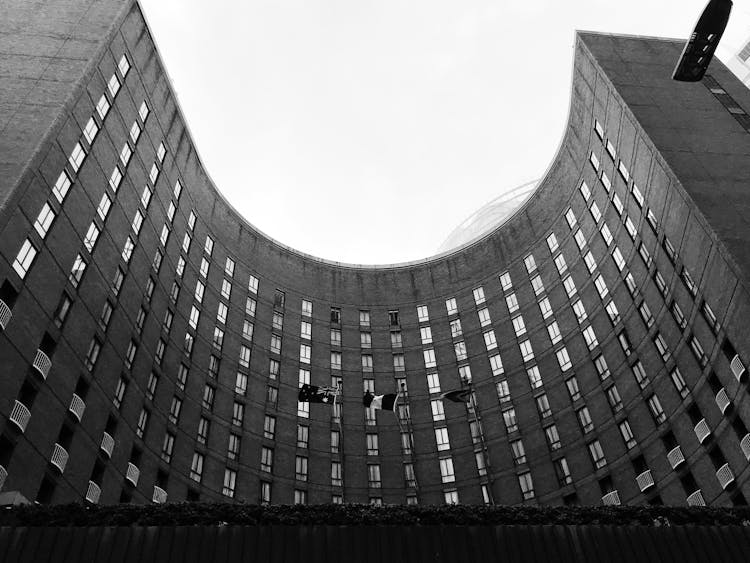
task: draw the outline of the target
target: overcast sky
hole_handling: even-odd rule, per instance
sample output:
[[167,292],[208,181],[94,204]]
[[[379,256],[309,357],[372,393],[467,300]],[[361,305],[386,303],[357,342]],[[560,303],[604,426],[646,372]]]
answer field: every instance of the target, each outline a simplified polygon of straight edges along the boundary
[[[428,0],[140,0],[205,167],[218,188],[251,224],[282,243],[323,258],[350,263],[394,263],[431,256],[456,226],[479,207],[509,189],[542,176],[557,150],[567,117],[575,29],[687,38],[706,0],[538,0],[534,1]],[[737,0],[718,54],[727,59],[750,33],[750,1]]]

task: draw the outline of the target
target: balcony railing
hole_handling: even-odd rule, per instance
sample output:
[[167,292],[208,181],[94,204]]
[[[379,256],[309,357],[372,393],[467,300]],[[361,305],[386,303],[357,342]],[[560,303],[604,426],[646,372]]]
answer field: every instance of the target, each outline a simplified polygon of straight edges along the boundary
[[667,457],[670,464],[673,469],[676,469],[679,465],[685,461],[685,459],[680,447],[681,446],[677,446],[668,452]]
[[5,480],[7,477],[7,471],[1,464],[0,467],[0,489],[1,491]]
[[14,405],[10,414],[10,420],[17,425],[21,432],[25,432],[26,427],[30,418],[31,414],[27,407],[17,400],[16,400]]
[[160,487],[155,485],[154,488],[152,500],[154,503],[161,504],[165,503],[167,500],[167,492]]
[[647,469],[640,474],[636,477],[636,481],[642,493],[643,492],[650,487],[654,485],[654,480],[652,476],[651,471]]
[[740,443],[741,448],[746,458],[750,461],[750,433],[747,433],[742,439]]
[[716,471],[716,476],[723,489],[726,489],[734,480],[734,476],[732,471],[727,462]]
[[723,415],[731,405],[731,404],[726,391],[724,387],[716,394],[715,399],[716,403],[720,410]]
[[41,350],[37,350],[37,352],[32,364],[35,369],[40,373],[45,380],[46,380],[48,374],[51,367],[52,363],[49,357]]
[[126,473],[126,479],[130,481],[134,486],[138,486],[137,485],[139,478],[140,472],[138,467],[129,461]]
[[99,485],[92,481],[89,481],[88,488],[85,499],[93,504],[97,504],[99,500],[101,492],[101,489]]
[[734,375],[739,382],[746,376],[746,369],[741,360],[739,355],[735,355],[730,363],[730,367]]
[[12,316],[12,313],[10,308],[4,301],[0,299],[0,328],[5,330]]
[[112,436],[108,433],[104,431],[101,443],[100,448],[107,456],[107,457],[111,457],[115,442]]
[[694,431],[698,440],[701,444],[710,436],[711,432],[709,427],[704,417],[694,426]]
[[83,416],[86,405],[81,397],[74,393],[71,401],[69,409],[72,414],[77,418],[78,422],[80,422]]
[[705,506],[705,501],[702,494],[700,488],[687,497],[687,504],[690,506]]
[[51,458],[51,463],[62,473],[64,472],[69,456],[68,452],[59,443],[55,443],[53,451]]
[[602,496],[602,503],[605,505],[621,505],[619,495],[617,490],[608,493]]

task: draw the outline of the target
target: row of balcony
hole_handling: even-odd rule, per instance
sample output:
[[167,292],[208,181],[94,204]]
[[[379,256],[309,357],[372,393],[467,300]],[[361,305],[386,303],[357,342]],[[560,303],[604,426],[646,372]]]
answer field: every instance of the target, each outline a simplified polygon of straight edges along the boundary
[[[96,504],[99,502],[101,494],[101,487],[93,481],[89,481],[87,492],[85,498],[89,503]],[[167,502],[167,492],[155,484],[151,501],[157,504],[162,504]]]
[[0,299],[0,328],[5,330],[12,316],[12,313],[10,308],[4,301]]
[[[17,400],[16,400],[10,414],[9,418],[18,428],[23,433],[25,431],[31,416],[29,409],[24,404]],[[80,422],[83,416],[86,407],[85,403],[81,397],[74,393],[68,410],[74,415],[76,419]]]

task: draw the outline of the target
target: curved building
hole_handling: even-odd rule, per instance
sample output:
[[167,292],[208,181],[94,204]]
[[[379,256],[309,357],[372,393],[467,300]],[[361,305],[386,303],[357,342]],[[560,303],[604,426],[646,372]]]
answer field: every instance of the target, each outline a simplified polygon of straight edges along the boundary
[[[320,260],[281,245],[260,233],[225,201],[203,169],[139,5],[131,0],[58,0],[44,4],[13,3],[3,20],[0,195],[0,488],[40,502],[156,502],[188,500],[271,502],[678,504],[743,505],[750,492],[750,404],[747,385],[750,247],[748,180],[750,176],[750,92],[717,61],[701,84],[674,83],[669,77],[682,46],[680,41],[581,32],[576,35],[569,118],[558,153],[534,193],[503,226],[451,253],[407,264],[361,267]],[[298,389],[303,384],[343,388],[335,403],[298,403]],[[362,393],[392,394],[404,387],[393,412],[363,408]],[[463,389],[472,393],[455,403],[441,393]]]

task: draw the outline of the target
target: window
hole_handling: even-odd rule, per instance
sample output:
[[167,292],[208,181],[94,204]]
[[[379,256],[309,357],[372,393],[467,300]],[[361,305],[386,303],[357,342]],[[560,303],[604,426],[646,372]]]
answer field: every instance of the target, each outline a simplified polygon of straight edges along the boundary
[[537,268],[537,266],[534,258],[533,255],[529,254],[524,259],[524,263],[528,274],[531,275]]
[[221,352],[222,346],[223,348],[224,332],[221,328],[215,327],[214,329],[213,342],[213,346]]
[[687,325],[687,322],[683,313],[677,302],[673,300],[670,309],[670,311],[677,325],[680,329],[684,330]]
[[308,458],[303,456],[295,456],[295,478],[299,481],[307,481],[308,469]]
[[276,354],[280,354],[281,350],[282,343],[282,339],[280,335],[271,334],[270,351]]
[[559,366],[562,371],[566,371],[571,368],[572,364],[566,347],[563,347],[556,351],[556,355]]
[[561,443],[556,425],[552,424],[544,429],[546,441],[550,450],[554,451],[561,448]]
[[554,253],[557,249],[559,245],[558,246],[558,242],[554,233],[551,233],[547,238],[546,240],[550,253]]
[[565,457],[555,460],[555,470],[558,482],[561,487],[567,485],[572,484],[573,481],[568,464]]
[[512,289],[512,281],[509,272],[505,272],[499,276],[502,288],[505,292]]
[[626,265],[626,263],[623,257],[621,252],[617,246],[614,246],[612,253],[613,259],[619,271],[623,271]]
[[331,329],[330,332],[330,342],[332,346],[341,346],[341,331],[337,329]]
[[576,243],[578,247],[581,251],[585,248],[586,244],[586,240],[585,236],[579,228],[575,233],[574,238]]
[[202,416],[199,420],[198,428],[197,433],[197,442],[204,445],[206,444],[209,432],[210,422],[207,418]]
[[331,442],[330,440],[331,447],[331,453],[339,453],[340,436],[339,432],[331,430]]
[[391,311],[390,310],[388,314],[389,316],[389,323],[391,327],[395,327],[399,326],[399,311],[395,310]]
[[244,405],[235,401],[233,405],[232,424],[240,427],[243,425],[244,415]]
[[666,416],[658,398],[655,394],[650,396],[647,400],[648,406],[656,424],[662,423],[666,420]]
[[635,241],[637,234],[637,230],[635,225],[631,217],[627,215],[625,222],[626,229],[631,239],[631,240]]
[[548,398],[546,394],[543,394],[536,397],[536,402],[537,408],[540,418],[545,418],[552,415],[552,413]]
[[592,274],[596,270],[597,264],[595,259],[589,250],[584,256],[584,260],[588,270]]
[[78,171],[83,162],[86,157],[86,151],[80,143],[76,143],[71,154],[69,158],[69,163],[74,172]]
[[500,403],[505,403],[510,401],[511,399],[509,388],[507,380],[501,380],[496,383],[496,387],[497,391],[498,399]]
[[458,312],[455,298],[451,298],[445,301],[445,303],[448,316],[456,314]]
[[574,213],[573,213],[572,209],[568,208],[566,212],[565,217],[570,229],[572,230],[575,226],[577,224],[577,220]]
[[166,463],[170,463],[173,452],[175,437],[172,433],[166,432],[164,438],[161,455],[161,457]]
[[599,440],[596,440],[588,444],[588,450],[593,464],[596,470],[604,467],[607,463]]
[[373,456],[377,456],[379,454],[378,439],[378,435],[373,433],[367,433],[366,438],[367,451],[367,455]]
[[599,294],[601,299],[604,299],[608,294],[608,289],[605,281],[602,275],[600,273],[595,280],[595,285]]
[[593,350],[598,344],[598,340],[595,334],[594,330],[592,326],[588,326],[587,328],[582,331],[583,336],[589,350]]
[[686,267],[683,266],[681,273],[681,278],[686,287],[694,299],[697,295],[698,291],[698,286],[693,280],[688,271]]
[[614,301],[610,301],[605,308],[608,315],[613,325],[619,322],[620,318],[619,311]]
[[694,334],[690,338],[690,346],[693,353],[695,357],[701,368],[704,368],[708,363],[708,358],[704,351],[704,350],[698,339]]
[[420,328],[420,336],[422,344],[425,345],[432,343],[432,337],[431,330],[430,326],[425,326]]
[[432,399],[430,405],[431,403],[431,407],[432,417],[434,422],[445,420],[444,408],[443,403],[441,399]]
[[368,467],[368,484],[370,488],[380,488],[381,486],[380,466],[375,464],[369,464]]
[[463,335],[462,326],[460,319],[456,318],[456,319],[450,321],[450,325],[451,333],[452,338],[457,338]]
[[552,310],[551,305],[548,298],[544,297],[538,302],[539,308],[543,318],[545,319],[549,318],[552,314]]
[[520,341],[519,346],[520,350],[523,357],[524,362],[530,361],[534,359],[534,354],[529,340],[525,340],[521,342]]
[[526,472],[518,475],[518,479],[522,494],[524,500],[528,500],[533,499],[535,495],[534,490],[532,478],[530,473]]
[[337,370],[341,370],[341,352],[331,351],[330,357],[331,369]]
[[428,322],[429,320],[429,315],[427,306],[423,305],[421,305],[417,307],[418,320],[421,324],[421,322]]
[[371,333],[367,332],[360,332],[360,344],[361,348],[368,348],[368,349],[372,347],[372,340]]
[[544,284],[539,275],[538,275],[531,279],[531,281],[534,292],[537,296],[544,291]]
[[223,483],[222,494],[230,498],[234,497],[235,490],[236,476],[237,476],[236,471],[226,468],[225,471]]
[[630,355],[632,351],[630,340],[626,331],[624,329],[616,335],[623,351],[626,356]]
[[270,503],[271,499],[271,483],[269,482],[261,481],[260,501],[262,505],[266,505]]
[[370,312],[365,310],[360,310],[359,313],[359,321],[360,327],[365,327],[365,328],[370,326]]
[[444,483],[455,482],[455,476],[452,458],[448,457],[439,460],[442,482]]
[[584,180],[581,185],[579,189],[585,201],[589,200],[591,196],[591,192],[588,186]]
[[152,192],[148,186],[146,186],[143,191],[142,194],[141,199],[141,203],[145,209],[147,209],[149,205],[152,196]]
[[215,389],[207,383],[204,387],[202,402],[202,407],[208,410],[212,410],[214,401],[215,393]]
[[484,292],[483,287],[478,287],[473,290],[473,295],[476,306],[480,305],[485,302],[485,296]]
[[580,390],[579,387],[578,382],[575,376],[573,376],[566,380],[566,385],[571,401],[575,401],[581,398]]
[[534,389],[541,387],[543,383],[540,372],[538,366],[533,366],[527,369],[527,375],[531,388]]
[[674,385],[678,393],[683,399],[687,397],[690,393],[685,381],[678,367],[674,366],[676,367],[671,371],[670,375]]
[[331,462],[331,485],[333,486],[342,487],[342,467],[340,462]]
[[631,367],[633,373],[637,383],[642,390],[647,384],[648,384],[649,380],[642,363],[638,359]]
[[490,314],[487,308],[483,308],[477,311],[477,312],[481,327],[488,326],[491,322]]
[[[69,280],[73,287],[78,287],[81,280],[85,271],[87,264],[79,253],[76,258],[74,262],[73,266],[69,275]],[[18,257],[16,260],[18,261]],[[15,268],[15,262],[14,265]]]
[[567,270],[567,265],[564,256],[560,253],[554,260],[558,273],[562,276]]
[[[149,178],[152,185],[156,184],[158,177],[160,171],[156,163],[153,163],[149,173]],[[170,206],[168,214],[170,221],[173,220],[176,209],[173,202],[170,202]]]
[[601,213],[598,206],[596,202],[592,202],[590,209],[590,212],[596,224],[597,223],[598,223],[601,218]]
[[62,203],[69,190],[71,183],[70,179],[64,170],[59,176],[52,190],[55,196],[59,203]]
[[302,339],[311,340],[311,334],[312,326],[310,322],[305,321],[301,321],[300,326],[300,336]]
[[526,327],[522,315],[520,315],[512,319],[512,323],[516,336],[519,337],[526,333]]
[[194,452],[191,465],[190,478],[196,482],[200,482],[202,477],[203,466],[204,460],[204,456],[198,452]]
[[104,120],[110,108],[109,100],[108,102],[105,94],[102,94],[97,103],[96,108],[97,112],[99,115],[100,119]]
[[429,393],[438,393],[441,391],[439,377],[438,373],[428,373],[427,375],[428,387]]
[[120,153],[120,160],[124,167],[128,167],[127,166],[132,155],[132,150],[128,144],[126,143],[123,147]]
[[246,307],[245,311],[248,316],[254,317],[256,312],[257,304],[256,300],[251,297],[248,297],[246,301]]
[[54,212],[48,203],[45,203],[36,220],[34,226],[41,238],[45,238],[51,224],[55,217],[55,213]]
[[483,333],[485,344],[487,351],[490,351],[497,348],[497,343],[496,336],[494,330],[490,330]]
[[638,250],[647,268],[651,266],[651,257],[647,247],[643,241],[642,241],[639,246]]
[[518,310],[519,307],[516,295],[512,293],[506,296],[506,302],[508,309],[511,314]]
[[241,442],[241,436],[231,433],[230,432],[228,442],[227,455],[228,459],[235,460],[239,458]]
[[701,310],[702,314],[713,334],[717,334],[720,328],[720,324],[718,321],[716,316],[711,308],[708,303],[704,300],[702,304]]
[[653,337],[655,345],[663,361],[666,362],[670,358],[671,354],[665,341],[661,334],[657,332]]
[[236,373],[235,389],[235,393],[239,395],[245,395],[247,388],[248,380],[248,376],[241,372]]
[[21,279],[24,279],[37,253],[37,249],[32,244],[29,239],[26,239],[22,245],[14,261],[13,266],[14,269]]
[[577,289],[574,281],[572,276],[568,275],[563,281],[563,285],[565,289],[567,296],[572,299],[575,294],[577,293]]
[[589,412],[588,408],[584,406],[577,411],[576,410],[579,423],[581,429],[584,434],[588,433],[594,430],[594,425]]
[[515,464],[520,465],[526,462],[526,458],[525,449],[521,440],[516,440],[511,442],[511,447]]
[[168,238],[168,237],[170,233],[169,227],[167,223],[166,222],[163,226],[160,237],[160,242],[162,246],[166,246]]
[[659,291],[665,299],[668,292],[668,286],[666,282],[661,274],[658,270],[655,270],[653,275],[654,281]]
[[489,357],[490,366],[492,371],[493,376],[503,375],[504,369],[503,364],[501,358],[499,354],[494,355]]
[[505,424],[506,430],[509,433],[516,431],[518,428],[516,417],[515,408],[511,408],[503,411],[503,420]]
[[88,371],[92,371],[98,358],[101,348],[101,344],[95,336],[91,342],[86,356],[85,363],[86,367]]
[[271,472],[273,464],[273,449],[266,447],[262,447],[261,456],[261,471]]
[[606,392],[608,402],[614,414],[622,410],[623,406],[620,394],[615,385],[612,385]]
[[189,368],[184,364],[180,364],[177,374],[177,386],[180,390],[184,390],[188,378]]
[[103,194],[97,209],[97,212],[102,221],[105,221],[109,211],[111,207],[111,201],[107,194]]
[[223,279],[222,284],[221,295],[224,299],[228,300],[230,299],[231,291],[232,286],[230,281],[226,279]]
[[141,133],[141,129],[137,122],[134,122],[132,126],[131,127],[129,134],[131,139],[134,144],[136,144],[139,137]]
[[207,236],[206,239],[204,246],[204,251],[206,255],[211,256],[213,251],[214,243],[210,236]]
[[[57,327],[61,327],[65,320],[72,304],[72,300],[67,293],[63,292],[59,303],[55,311],[54,317],[54,321]],[[107,317],[107,324],[109,320]],[[105,304],[109,304],[106,301]],[[106,323],[105,328],[106,330]]]
[[278,389],[270,385],[267,388],[266,400],[271,408],[276,408],[278,399]]
[[115,166],[110,176],[109,180],[109,184],[112,190],[116,193],[118,189],[122,179],[122,174],[118,166]]

